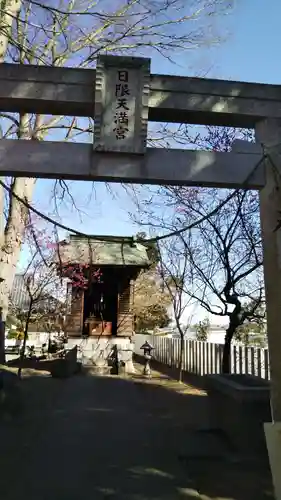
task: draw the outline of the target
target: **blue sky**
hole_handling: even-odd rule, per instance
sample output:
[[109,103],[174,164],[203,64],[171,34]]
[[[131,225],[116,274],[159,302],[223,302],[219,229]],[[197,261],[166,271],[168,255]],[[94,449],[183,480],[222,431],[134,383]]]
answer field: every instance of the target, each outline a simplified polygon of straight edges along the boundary
[[[280,28],[281,10],[281,0],[236,0],[235,11],[220,21],[227,40],[219,46],[211,48],[203,48],[188,52],[175,58],[174,64],[154,54],[152,61],[152,72],[156,73],[186,75],[206,75],[207,77],[239,80],[252,82],[281,83],[281,66],[279,62],[279,52],[281,44],[281,32]],[[113,191],[118,196],[114,199],[104,184],[96,183],[93,190],[91,183],[72,183],[72,191],[78,206],[83,209],[84,215],[81,223],[80,217],[75,211],[69,212],[67,208],[61,210],[62,222],[90,234],[111,234],[122,235],[135,233],[137,229],[130,221],[127,213],[134,208],[120,186],[112,185]],[[50,207],[49,195],[51,182],[40,180],[37,185],[33,203],[47,213]],[[92,192],[91,202],[88,200]]]

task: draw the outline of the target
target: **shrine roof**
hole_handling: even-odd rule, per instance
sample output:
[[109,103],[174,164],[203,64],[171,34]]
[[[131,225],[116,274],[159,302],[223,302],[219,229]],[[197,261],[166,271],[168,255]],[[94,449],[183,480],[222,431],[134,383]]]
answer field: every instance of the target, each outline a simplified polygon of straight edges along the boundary
[[59,252],[56,260],[62,265],[69,264],[87,264],[97,266],[106,265],[147,267],[151,263],[149,259],[146,246],[142,244],[135,242],[133,238],[126,237],[106,236],[93,236],[83,237],[75,235],[70,235],[69,239],[63,241],[59,243]]

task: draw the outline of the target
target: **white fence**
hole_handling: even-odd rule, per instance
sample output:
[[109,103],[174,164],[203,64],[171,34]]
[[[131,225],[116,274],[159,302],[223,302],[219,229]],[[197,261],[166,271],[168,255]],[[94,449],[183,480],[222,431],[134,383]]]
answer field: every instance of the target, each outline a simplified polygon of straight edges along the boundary
[[[183,369],[188,372],[200,375],[217,374],[221,372],[223,345],[214,343],[186,340],[185,345],[183,365]],[[257,347],[235,346],[231,346],[231,373],[242,374],[251,374],[266,379],[270,379],[269,362],[269,354],[267,349]],[[173,367],[178,367],[180,354],[180,339],[172,339],[165,337],[155,336],[151,336],[148,341],[154,346],[153,357],[158,361]]]

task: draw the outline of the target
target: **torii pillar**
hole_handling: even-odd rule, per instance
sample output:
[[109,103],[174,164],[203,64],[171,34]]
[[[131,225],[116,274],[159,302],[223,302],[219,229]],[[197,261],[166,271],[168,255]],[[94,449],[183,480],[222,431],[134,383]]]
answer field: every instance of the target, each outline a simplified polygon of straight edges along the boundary
[[281,229],[275,231],[281,216],[281,120],[268,119],[256,124],[256,140],[262,144],[264,152],[268,157],[265,162],[265,174],[266,181],[265,186],[260,192],[260,206],[264,259],[264,271],[267,317],[267,330],[270,360],[271,384],[271,399],[272,423],[265,424],[265,431],[270,462],[275,490],[276,499],[281,500],[281,381]]

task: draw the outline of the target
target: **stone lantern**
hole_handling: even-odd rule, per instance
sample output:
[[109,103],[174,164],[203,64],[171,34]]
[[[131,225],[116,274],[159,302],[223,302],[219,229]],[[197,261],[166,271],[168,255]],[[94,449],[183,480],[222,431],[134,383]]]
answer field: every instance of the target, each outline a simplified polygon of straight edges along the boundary
[[141,346],[140,350],[141,349],[144,351],[145,365],[144,367],[143,374],[148,377],[151,377],[151,371],[150,362],[152,358],[152,351],[154,348],[148,341],[144,341],[146,342]]

